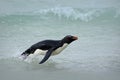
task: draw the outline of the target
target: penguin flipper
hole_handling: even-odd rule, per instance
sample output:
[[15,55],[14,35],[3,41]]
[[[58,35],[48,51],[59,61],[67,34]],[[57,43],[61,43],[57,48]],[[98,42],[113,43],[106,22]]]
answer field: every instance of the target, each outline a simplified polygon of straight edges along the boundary
[[42,60],[39,64],[40,64],[44,63],[47,59],[48,61],[48,59],[51,55],[52,53],[56,48],[57,47],[53,47],[49,49],[46,54]]

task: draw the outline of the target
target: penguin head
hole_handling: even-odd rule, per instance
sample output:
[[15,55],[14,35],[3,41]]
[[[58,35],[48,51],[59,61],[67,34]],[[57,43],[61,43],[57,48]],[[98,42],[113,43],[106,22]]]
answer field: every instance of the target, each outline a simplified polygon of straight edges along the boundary
[[78,39],[78,37],[70,35],[65,36],[62,40],[63,43],[68,43],[69,44],[74,41]]

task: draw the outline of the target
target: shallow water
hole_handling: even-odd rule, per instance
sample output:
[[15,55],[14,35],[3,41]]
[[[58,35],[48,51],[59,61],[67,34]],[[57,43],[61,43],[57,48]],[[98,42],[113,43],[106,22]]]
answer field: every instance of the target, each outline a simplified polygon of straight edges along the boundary
[[[119,28],[120,22],[120,1],[116,0],[100,0],[102,1],[96,0],[91,1],[75,0],[67,1],[59,0],[50,0],[52,1],[44,0],[22,0],[18,1],[12,0],[5,0],[0,2],[0,58],[0,80],[19,80],[23,79],[30,80],[36,79],[45,80],[74,80],[72,79],[78,80],[82,79],[83,80],[119,80],[120,70],[120,27]],[[47,39],[61,39],[65,36],[70,34],[78,36],[79,38],[78,40],[70,44],[61,54],[51,57],[47,62],[42,65],[38,64],[42,58],[39,56],[33,59],[24,61],[19,59],[19,55],[25,50],[33,44],[39,41]]]

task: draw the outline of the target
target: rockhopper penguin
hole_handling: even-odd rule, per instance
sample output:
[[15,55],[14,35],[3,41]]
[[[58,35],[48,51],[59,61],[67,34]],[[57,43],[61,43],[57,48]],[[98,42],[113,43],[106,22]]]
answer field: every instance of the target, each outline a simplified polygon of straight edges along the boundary
[[24,56],[24,60],[25,59],[31,54],[38,54],[45,55],[43,59],[41,60],[39,64],[41,64],[45,62],[51,55],[57,55],[58,54],[64,49],[72,42],[78,39],[78,37],[69,35],[65,36],[63,39],[59,40],[44,40],[32,45],[32,46],[22,53],[21,55]]

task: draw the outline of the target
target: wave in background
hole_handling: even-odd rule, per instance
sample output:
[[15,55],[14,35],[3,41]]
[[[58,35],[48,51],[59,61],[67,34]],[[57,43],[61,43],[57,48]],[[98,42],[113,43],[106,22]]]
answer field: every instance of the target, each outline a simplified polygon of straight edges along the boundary
[[[20,13],[8,14],[10,15],[5,14],[0,16],[0,23],[5,23],[10,21],[11,23],[13,20],[13,24],[16,21],[21,22],[32,21],[32,22],[44,20],[61,20],[74,21],[78,21],[82,22],[80,21],[86,22],[93,21],[97,22],[95,21],[103,21],[101,22],[108,21],[119,21],[120,19],[120,10],[117,8],[111,8],[95,9],[82,9],[78,8],[66,7],[53,7],[55,8],[42,9],[37,11],[31,12]],[[12,20],[10,19],[13,18]]]

